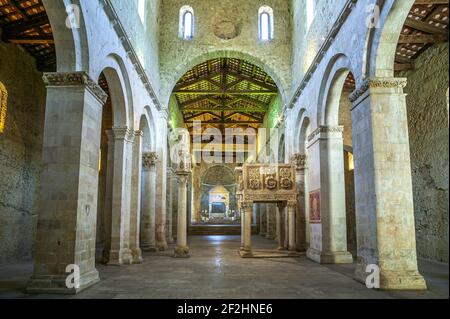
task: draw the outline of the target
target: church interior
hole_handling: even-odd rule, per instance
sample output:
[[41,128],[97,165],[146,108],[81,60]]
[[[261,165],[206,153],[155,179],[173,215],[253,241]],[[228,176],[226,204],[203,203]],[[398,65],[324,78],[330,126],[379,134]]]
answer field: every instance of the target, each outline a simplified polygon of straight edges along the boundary
[[0,299],[69,298],[100,299],[448,299],[449,215],[449,11],[448,0],[20,0],[0,0]]

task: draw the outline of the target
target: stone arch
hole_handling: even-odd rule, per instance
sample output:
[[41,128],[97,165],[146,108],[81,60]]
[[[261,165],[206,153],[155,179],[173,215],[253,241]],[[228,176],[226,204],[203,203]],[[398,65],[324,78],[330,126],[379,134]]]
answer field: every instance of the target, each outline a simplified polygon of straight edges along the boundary
[[144,108],[144,112],[141,116],[139,127],[139,129],[143,132],[142,143],[142,151],[145,152],[150,152],[155,151],[156,147],[155,134],[155,127],[153,122],[151,113],[149,105]]
[[288,92],[289,84],[285,81],[281,75],[282,72],[261,59],[245,52],[230,50],[215,50],[199,55],[184,63],[182,63],[174,70],[172,70],[172,74],[167,85],[167,90],[163,90],[164,98],[165,104],[168,104],[169,97],[179,79],[187,72],[194,67],[209,60],[219,58],[232,58],[245,60],[259,67],[269,74],[276,84],[282,96],[283,103],[286,104],[288,99]]
[[402,28],[411,8],[416,0],[406,0],[400,1],[390,0],[386,1],[382,0],[377,0],[375,4],[380,8],[379,25],[382,27],[369,29],[366,53],[367,57],[365,58],[366,64],[366,77],[394,77],[395,53]]
[[[86,28],[83,11],[84,9],[79,0],[67,0],[61,1],[47,0],[43,0],[43,4],[45,8],[50,24],[52,28],[55,45],[57,60],[57,72],[63,72],[84,71],[89,72],[89,54]],[[68,29],[67,25],[70,20],[76,26]]]
[[134,119],[131,87],[126,69],[120,57],[114,54],[109,54],[105,60],[104,58],[104,63],[101,68],[98,69],[101,71],[96,74],[96,78],[98,78],[102,72],[105,75],[108,85],[111,97],[113,108],[113,126],[118,127],[127,127],[132,130],[134,126]]
[[303,155],[307,155],[308,138],[310,131],[310,120],[306,113],[304,113],[301,119],[299,128],[298,141],[297,145],[299,153]]
[[284,163],[286,159],[286,153],[285,155],[286,149],[286,144],[285,133],[281,134],[279,141],[278,159],[279,164],[280,163]]
[[[293,141],[292,149],[294,153],[306,154],[306,150],[308,134],[309,129],[310,125],[310,117],[306,108],[301,108],[298,114],[294,129],[295,129],[295,137],[292,139]],[[306,129],[305,127],[306,124]]]
[[337,126],[339,119],[339,100],[341,97],[345,81],[349,73],[355,74],[352,70],[350,60],[343,54],[338,54],[332,58],[325,72],[326,75],[323,80],[320,89],[317,113],[317,126]]
[[[208,175],[212,170],[217,168],[224,169],[234,182],[234,171],[230,168],[228,166],[219,164],[220,165],[214,165],[208,168],[201,176],[201,180],[204,181]],[[228,185],[224,185],[222,186],[226,186]]]

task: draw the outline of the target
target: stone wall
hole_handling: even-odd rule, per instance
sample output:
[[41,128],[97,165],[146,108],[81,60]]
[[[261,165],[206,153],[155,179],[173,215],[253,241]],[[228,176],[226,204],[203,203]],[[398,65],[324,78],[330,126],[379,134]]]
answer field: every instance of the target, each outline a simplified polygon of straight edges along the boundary
[[430,48],[419,57],[414,64],[414,70],[399,73],[398,76],[408,78],[408,84],[405,90],[407,94],[407,104],[413,185],[417,245],[418,255],[424,258],[448,262],[448,233],[449,195],[448,191],[449,181],[449,144],[448,103],[447,96],[449,79],[448,72],[449,67],[448,60],[449,56],[448,43]]
[[[237,1],[231,0],[224,1],[208,0],[193,0],[188,3],[193,8],[195,18],[195,32],[194,39],[187,41],[179,39],[179,9],[187,3],[181,0],[162,1],[160,32],[161,93],[161,99],[163,104],[167,103],[172,89],[175,84],[184,73],[196,65],[212,58],[222,57],[239,58],[246,60],[264,69],[278,83],[281,92],[285,92],[289,88],[291,75],[290,67],[291,51],[290,2],[283,0],[270,0],[266,1],[256,0]],[[258,35],[258,9],[265,4],[273,8],[275,27],[273,40],[265,43],[260,41]],[[234,28],[234,38],[226,40],[217,36],[223,28]]]
[[307,27],[306,4],[306,0],[292,0],[292,44],[292,89],[295,90],[311,65],[325,39],[345,4],[346,0],[314,0],[314,19],[310,27]]
[[146,70],[152,84],[156,92],[159,90],[159,17],[161,0],[146,0],[146,7],[145,20],[142,22],[139,16],[138,7],[138,0],[129,1],[117,0],[110,0],[117,13],[129,36],[134,48],[138,55],[142,64]]
[[0,264],[31,259],[37,212],[37,194],[41,161],[45,103],[45,89],[42,79],[42,74],[36,71],[35,62],[24,50],[17,46],[0,42],[0,80],[8,90],[8,99],[6,123],[4,132],[0,134],[0,255]]

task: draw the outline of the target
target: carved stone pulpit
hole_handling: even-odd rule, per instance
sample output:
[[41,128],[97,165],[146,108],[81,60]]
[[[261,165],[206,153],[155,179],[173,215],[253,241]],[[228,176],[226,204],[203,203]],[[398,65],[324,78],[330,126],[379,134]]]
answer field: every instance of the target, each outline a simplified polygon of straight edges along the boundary
[[296,247],[295,240],[295,215],[298,193],[295,178],[295,166],[290,164],[246,164],[241,168],[236,169],[237,197],[238,205],[241,209],[243,217],[241,217],[242,229],[242,236],[240,253],[242,257],[253,257],[251,245],[251,219],[254,203],[277,203],[280,207],[287,206],[288,210],[288,229],[286,229],[289,251],[295,251]]

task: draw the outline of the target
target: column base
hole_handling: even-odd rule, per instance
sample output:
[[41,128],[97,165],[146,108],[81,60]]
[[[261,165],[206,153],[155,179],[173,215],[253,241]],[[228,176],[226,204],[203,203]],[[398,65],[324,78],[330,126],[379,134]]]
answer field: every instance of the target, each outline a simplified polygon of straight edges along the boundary
[[162,244],[157,244],[157,250],[160,251],[166,251],[168,248],[168,244],[166,243],[160,243]]
[[26,289],[26,293],[31,294],[54,294],[73,295],[77,294],[100,281],[99,275],[98,271],[95,269],[91,271],[80,275],[80,288],[68,288],[66,285],[66,278],[71,274],[63,275],[40,275],[32,276],[30,280],[28,281]]
[[269,239],[274,240],[276,237],[270,234],[266,234],[265,237],[267,239]]
[[143,262],[142,251],[140,248],[134,248],[136,249],[132,249],[132,263],[135,264],[139,264]]
[[[425,280],[421,274],[417,270],[403,271],[388,271],[380,269],[380,290],[427,290],[428,288]],[[354,279],[362,284],[366,285],[366,279],[369,273],[365,272],[366,265],[362,263],[358,263],[355,272]]]
[[177,258],[188,258],[190,257],[189,252],[189,247],[179,247],[177,246],[174,250],[174,257]]
[[253,254],[251,249],[245,248],[241,248],[239,252],[240,256],[243,258],[249,258],[253,257]]
[[128,265],[132,264],[133,260],[133,258],[132,253],[130,249],[124,249],[119,251],[115,250],[111,250],[109,254],[109,260],[107,264],[108,265]]
[[352,264],[353,262],[353,257],[350,253],[346,251],[338,252],[322,252],[312,248],[309,248],[306,253],[307,257],[312,260],[318,263],[323,264]]
[[145,252],[156,252],[157,250],[156,246],[154,245],[145,245],[140,248]]

